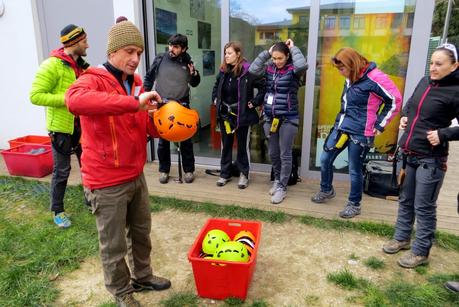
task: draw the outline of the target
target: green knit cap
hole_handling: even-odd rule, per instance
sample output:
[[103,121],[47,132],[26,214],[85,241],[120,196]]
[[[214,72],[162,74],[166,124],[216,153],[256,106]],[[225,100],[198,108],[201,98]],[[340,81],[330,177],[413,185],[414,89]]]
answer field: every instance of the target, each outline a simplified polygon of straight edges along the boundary
[[130,21],[124,20],[112,26],[110,30],[108,35],[107,54],[108,55],[118,50],[127,46],[132,45],[139,47],[144,51],[144,43],[142,35],[137,27]]

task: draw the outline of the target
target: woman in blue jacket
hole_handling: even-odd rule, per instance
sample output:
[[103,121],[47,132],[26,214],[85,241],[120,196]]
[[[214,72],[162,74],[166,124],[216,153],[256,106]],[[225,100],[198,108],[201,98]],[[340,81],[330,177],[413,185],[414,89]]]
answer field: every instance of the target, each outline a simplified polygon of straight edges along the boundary
[[[242,55],[242,45],[238,42],[229,42],[224,47],[224,60],[222,64],[213,89],[212,98],[217,108],[217,118],[222,137],[221,168],[220,178],[216,182],[217,186],[224,186],[227,182],[231,180],[232,154],[233,143],[235,134],[237,137],[237,155],[236,162],[240,175],[237,188],[244,189],[248,186],[249,179],[250,159],[249,143],[250,139],[250,126],[254,124],[258,123],[259,119],[255,107],[261,105],[263,97],[262,90],[264,83],[263,78],[252,75],[248,73],[249,63]],[[255,87],[259,90],[257,96],[253,96]]]
[[[276,43],[268,50],[261,52],[249,68],[249,72],[258,75],[264,75],[266,80],[264,102],[263,106],[264,122],[263,129],[268,140],[269,152],[270,158],[272,162],[274,175],[274,182],[272,187],[269,192],[273,204],[281,203],[286,196],[287,186],[292,167],[292,150],[294,139],[298,131],[299,119],[297,94],[307,67],[306,60],[298,47],[294,46],[294,42],[289,38],[285,43],[281,42]],[[269,61],[267,66],[264,65]]]
[[[345,79],[344,87],[341,97],[341,107],[332,130],[324,143],[324,150],[320,158],[321,166],[321,174],[320,191],[310,199],[316,203],[322,203],[336,196],[332,185],[333,177],[333,164],[336,158],[346,147],[348,148],[349,170],[351,185],[348,201],[339,216],[343,218],[351,218],[361,213],[361,203],[363,188],[363,162],[368,151],[373,144],[374,136],[380,134],[399,111],[401,106],[401,94],[393,82],[383,72],[376,68],[376,64],[369,61],[355,50],[348,47],[339,50],[332,59],[334,65]],[[378,113],[382,104],[382,110]]]
[[410,241],[414,223],[416,219],[416,235],[410,251],[404,254],[398,261],[399,265],[406,268],[413,268],[428,262],[428,257],[434,238],[436,227],[436,202],[447,169],[448,141],[459,140],[459,127],[450,127],[451,121],[455,118],[459,120],[459,70],[458,53],[456,47],[451,44],[444,44],[437,48],[431,57],[430,68],[430,75],[421,79],[412,95],[404,106],[399,128],[405,131],[399,141],[399,146],[403,152],[406,163],[405,178],[401,188],[397,221],[395,227],[394,238],[383,246],[383,252],[393,254],[405,249],[410,249]]

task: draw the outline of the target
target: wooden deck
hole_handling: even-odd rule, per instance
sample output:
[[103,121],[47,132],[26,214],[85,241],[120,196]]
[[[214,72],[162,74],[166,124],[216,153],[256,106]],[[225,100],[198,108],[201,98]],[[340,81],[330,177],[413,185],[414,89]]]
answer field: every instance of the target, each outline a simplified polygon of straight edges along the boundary
[[[204,202],[205,201],[221,204],[233,204],[245,207],[254,207],[266,210],[278,210],[297,215],[305,215],[330,219],[338,218],[337,214],[343,207],[347,199],[349,187],[348,182],[335,182],[334,184],[337,195],[334,199],[325,204],[315,204],[310,201],[311,195],[319,189],[319,182],[315,180],[305,180],[294,186],[289,187],[287,198],[279,205],[271,205],[268,193],[270,186],[268,174],[258,173],[251,174],[249,187],[244,190],[237,189],[237,178],[223,187],[217,187],[215,184],[217,177],[205,174],[204,171],[205,167],[198,167],[196,181],[191,184],[180,184],[170,180],[168,184],[163,185],[158,182],[158,163],[149,163],[144,167],[150,194]],[[459,235],[459,217],[457,211],[457,202],[456,198],[459,190],[459,142],[452,142],[448,166],[448,171],[438,200],[437,221],[438,229]],[[395,224],[398,202],[374,198],[364,194],[362,204],[362,214],[351,220],[356,221],[367,220]],[[81,184],[78,167],[74,159],[72,173],[69,180],[70,184]],[[9,175],[3,160],[0,164],[0,175]],[[171,176],[175,176],[176,168],[173,164]],[[51,176],[47,176],[39,180],[50,181]]]

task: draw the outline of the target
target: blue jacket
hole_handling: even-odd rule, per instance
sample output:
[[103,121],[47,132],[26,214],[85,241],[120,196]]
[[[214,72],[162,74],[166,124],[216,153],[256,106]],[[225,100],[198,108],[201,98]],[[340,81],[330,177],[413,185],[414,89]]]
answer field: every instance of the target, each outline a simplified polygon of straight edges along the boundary
[[[284,67],[279,69],[272,63],[268,63],[265,69],[265,63],[270,59],[270,55],[268,51],[262,51],[249,68],[249,72],[258,75],[264,72],[266,80],[264,104],[263,105],[264,115],[270,119],[274,117],[284,117],[290,119],[299,119],[298,106],[298,99],[297,95],[299,87],[302,85],[302,78],[308,66],[304,57],[298,47],[295,46],[290,49],[292,56]],[[268,96],[273,96],[272,103],[269,103]]]
[[[373,128],[375,128],[383,133],[384,129],[400,110],[402,101],[401,95],[395,84],[383,72],[376,68],[376,64],[372,62],[370,63],[360,78],[351,84],[349,80],[345,81],[344,87],[341,98],[341,106],[340,111],[337,115],[335,123],[335,128],[349,133],[355,135],[370,137],[374,136]],[[384,105],[380,111],[381,104],[385,104]]]

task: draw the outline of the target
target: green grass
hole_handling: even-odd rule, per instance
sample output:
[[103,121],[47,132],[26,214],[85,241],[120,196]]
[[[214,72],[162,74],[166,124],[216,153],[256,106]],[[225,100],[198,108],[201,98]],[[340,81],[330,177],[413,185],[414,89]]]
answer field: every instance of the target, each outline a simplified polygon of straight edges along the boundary
[[375,270],[379,270],[384,268],[385,266],[385,262],[373,256],[371,257],[369,257],[366,261],[365,259],[364,263],[366,266],[371,268]]
[[369,283],[368,281],[362,278],[358,278],[356,277],[350,272],[346,269],[333,273],[329,273],[327,276],[327,280],[334,283],[344,289],[349,290],[361,289],[366,287]]
[[16,178],[0,178],[0,294],[0,306],[27,306],[50,305],[55,299],[58,293],[51,283],[56,277],[79,267],[79,263],[87,257],[95,255],[98,248],[97,233],[93,216],[84,208],[81,187],[70,187],[66,196],[66,200],[78,223],[77,227],[72,227],[64,231],[54,226],[48,209],[49,203],[49,185],[44,183],[31,182]]
[[[94,218],[84,206],[81,186],[69,186],[66,195],[66,206],[73,215],[73,226],[65,230],[58,229],[52,222],[49,210],[49,183],[0,176],[0,306],[43,306],[52,305],[59,293],[51,281],[57,277],[76,269],[81,261],[88,257],[97,255],[98,243]],[[427,270],[418,272],[426,282],[419,284],[406,283],[399,276],[381,285],[375,285],[362,278],[355,276],[346,270],[328,274],[327,279],[341,287],[352,291],[355,295],[348,297],[349,301],[355,301],[370,306],[459,306],[459,296],[449,292],[443,288],[443,283],[448,280],[459,280],[459,275],[429,275]],[[216,217],[259,220],[271,223],[281,223],[295,221],[318,228],[341,231],[346,230],[391,238],[394,230],[393,226],[369,222],[353,222],[338,220],[329,220],[304,216],[295,216],[280,212],[274,212],[251,208],[204,203],[151,196],[151,211],[158,212],[168,209],[191,213],[203,213]],[[200,306],[200,300],[192,293],[174,293],[160,304],[164,306]],[[436,237],[439,247],[459,251],[459,236],[438,232]],[[226,300],[225,305],[261,307],[269,306],[262,300],[241,302]],[[312,306],[320,299],[315,297],[306,298]],[[381,260],[369,260],[371,268]],[[107,302],[99,306],[113,306],[113,302]],[[353,253],[349,259],[359,259]]]

